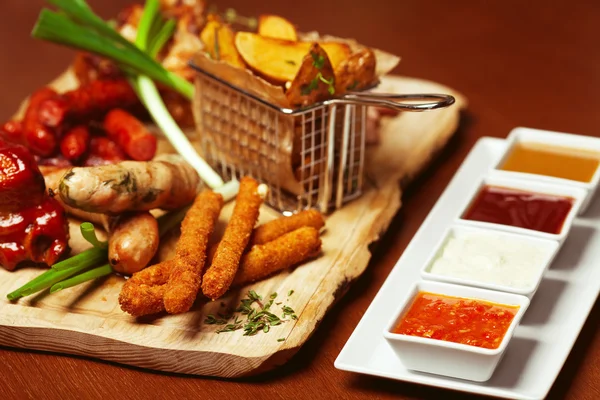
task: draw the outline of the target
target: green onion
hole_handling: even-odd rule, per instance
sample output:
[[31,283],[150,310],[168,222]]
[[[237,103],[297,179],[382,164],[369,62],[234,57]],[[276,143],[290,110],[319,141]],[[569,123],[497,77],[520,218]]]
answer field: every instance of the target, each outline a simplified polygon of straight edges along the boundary
[[[189,99],[193,99],[194,85],[181,77],[167,70],[147,54],[141,51],[132,44],[126,44],[113,38],[115,34],[121,36],[107,24],[106,29],[110,29],[115,33],[108,36],[102,36],[99,32],[87,27],[83,27],[73,22],[68,16],[45,9],[41,11],[37,22],[32,32],[32,37],[88,51],[107,57],[117,63],[149,77],[180,93]],[[123,41],[127,40],[121,37]]]
[[53,285],[50,289],[50,293],[54,293],[61,290],[66,289],[97,278],[109,275],[113,272],[113,270],[109,263],[105,265],[89,270],[73,277],[69,279],[66,279]]
[[[59,13],[48,10],[42,10],[32,33],[33,37],[95,53],[113,60],[128,77],[131,84],[155,121],[178,151],[197,171],[206,184],[222,194],[226,201],[234,197],[239,189],[239,183],[235,180],[225,184],[218,174],[195,152],[187,138],[179,128],[166,108],[153,80],[159,82],[192,100],[195,86],[186,80],[168,71],[154,59],[172,35],[176,26],[175,20],[165,21],[160,14],[158,0],[147,0],[139,26],[135,44],[129,42],[91,10],[84,0],[47,0],[60,9]],[[16,290],[6,296],[12,301],[50,287],[51,293],[68,288],[93,279],[110,274],[113,270],[109,264],[88,270],[91,267],[107,260],[107,243],[99,241],[95,233],[93,224],[86,222],[80,225],[82,236],[95,247],[61,262]],[[189,206],[159,218],[159,232],[161,236],[183,220]]]
[[98,263],[97,260],[93,258],[87,258],[80,261],[78,265],[62,270],[50,269],[16,290],[8,294],[7,298],[12,301],[35,293],[50,287],[55,284],[76,274]]
[[85,263],[91,265],[95,265],[104,261],[107,259],[107,250],[102,248],[97,248],[95,247],[84,251],[63,261],[53,265],[51,269],[58,271],[66,270],[80,265],[80,263]]
[[94,246],[95,248],[104,249],[108,248],[108,243],[99,241],[97,237],[95,232],[95,228],[93,224],[89,222],[83,222],[80,226],[80,230],[82,235],[84,239]]
[[175,30],[176,26],[176,22],[173,20],[169,20],[164,24],[152,39],[149,46],[148,54],[154,58],[160,51],[173,34]]

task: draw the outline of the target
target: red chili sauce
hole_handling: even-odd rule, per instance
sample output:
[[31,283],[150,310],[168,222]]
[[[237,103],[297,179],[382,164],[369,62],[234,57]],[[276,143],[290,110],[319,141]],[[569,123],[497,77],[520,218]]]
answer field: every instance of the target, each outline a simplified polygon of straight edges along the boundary
[[446,341],[491,349],[498,348],[520,306],[510,306],[483,301],[442,295],[424,292],[419,292],[408,311],[393,331],[394,333]]
[[523,191],[486,185],[478,194],[469,208],[463,216],[463,219],[493,223],[518,227],[554,234],[560,233],[567,216],[573,205],[574,199],[567,197]]

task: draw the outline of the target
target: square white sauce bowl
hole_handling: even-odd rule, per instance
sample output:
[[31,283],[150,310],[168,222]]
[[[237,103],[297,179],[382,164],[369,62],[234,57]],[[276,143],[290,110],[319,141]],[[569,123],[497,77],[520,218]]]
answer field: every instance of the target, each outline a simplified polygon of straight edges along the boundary
[[[463,225],[498,230],[532,236],[559,241],[561,243],[564,241],[570,230],[574,219],[578,213],[587,193],[584,189],[573,186],[566,186],[495,175],[490,175],[483,178],[481,182],[469,196],[465,204],[461,207],[456,222]],[[533,229],[505,224],[493,222],[469,219],[465,218],[465,214],[469,211],[476,201],[479,193],[487,186],[498,188],[510,191],[525,192],[532,195],[546,195],[555,196],[572,199],[572,204],[562,223],[560,230],[556,233],[551,233]],[[526,217],[530,219],[531,215]]]
[[[401,303],[385,328],[383,334],[385,338],[397,356],[406,368],[410,370],[468,380],[481,382],[489,380],[502,357],[514,332],[529,304],[529,299],[524,296],[504,292],[492,291],[473,287],[454,285],[440,282],[420,281],[415,284]],[[519,307],[500,343],[497,348],[490,349],[467,344],[405,334],[394,333],[394,329],[404,317],[411,307],[415,298],[419,292],[425,292],[437,295],[457,297],[494,303],[502,305]]]
[[555,240],[545,239],[508,232],[456,225],[452,225],[446,232],[421,270],[421,275],[424,279],[478,287],[523,295],[531,299],[537,290],[545,272],[558,252],[561,244]]
[[517,178],[562,185],[570,185],[586,190],[586,195],[578,213],[584,213],[597,190],[600,179],[600,163],[596,168],[594,173],[589,181],[582,181],[568,178],[514,170],[505,170],[503,167],[517,145],[525,145],[553,153],[558,153],[583,156],[589,159],[600,159],[600,138],[580,135],[520,127],[511,130],[507,138],[507,144],[505,152],[499,161],[492,169],[492,174],[517,177]]

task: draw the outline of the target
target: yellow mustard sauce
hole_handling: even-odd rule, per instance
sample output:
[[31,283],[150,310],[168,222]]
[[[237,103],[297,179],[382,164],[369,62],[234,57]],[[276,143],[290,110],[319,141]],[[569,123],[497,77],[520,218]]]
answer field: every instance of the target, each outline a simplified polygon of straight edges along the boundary
[[566,179],[583,182],[590,182],[600,163],[600,153],[587,150],[564,147],[531,142],[519,142],[514,145],[510,153],[501,167],[502,170],[543,175]]

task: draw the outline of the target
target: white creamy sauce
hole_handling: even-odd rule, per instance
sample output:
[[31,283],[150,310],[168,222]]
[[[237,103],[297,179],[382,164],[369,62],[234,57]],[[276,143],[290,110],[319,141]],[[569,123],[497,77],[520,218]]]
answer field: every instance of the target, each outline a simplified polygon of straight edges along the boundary
[[534,284],[538,274],[548,256],[550,249],[546,246],[541,246],[526,240],[493,234],[459,234],[449,239],[438,257],[430,268],[430,272],[435,274],[522,289],[530,288]]

